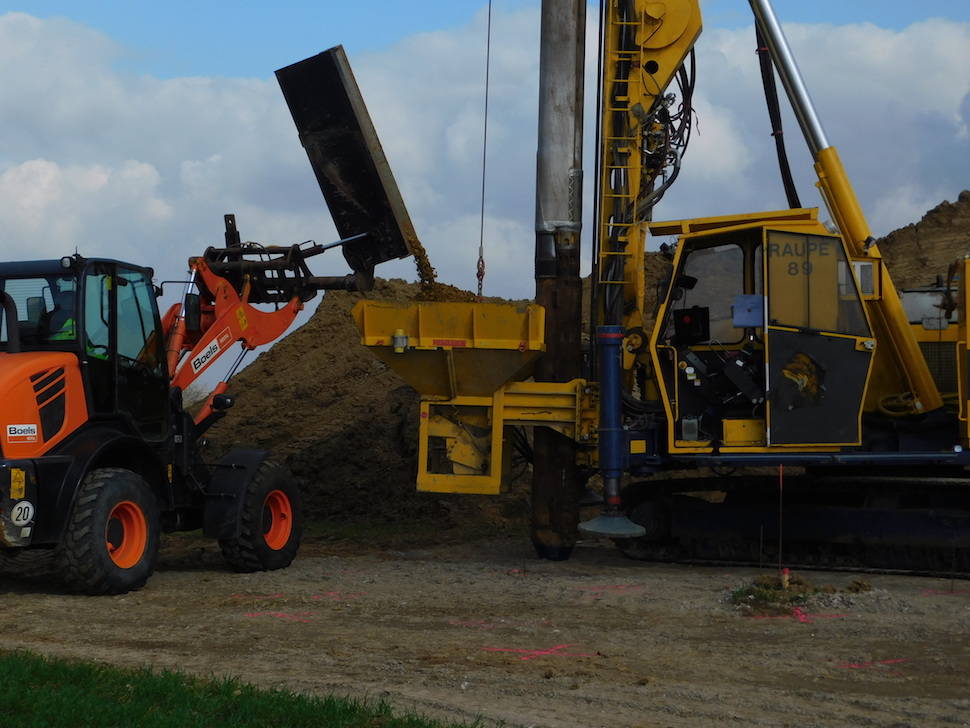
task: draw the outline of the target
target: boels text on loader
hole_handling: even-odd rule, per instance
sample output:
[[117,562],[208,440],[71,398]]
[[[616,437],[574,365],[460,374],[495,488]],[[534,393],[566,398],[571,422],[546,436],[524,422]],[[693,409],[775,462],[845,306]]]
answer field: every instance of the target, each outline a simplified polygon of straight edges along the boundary
[[[120,593],[142,586],[154,570],[161,531],[200,529],[218,540],[229,566],[242,572],[289,566],[301,542],[302,498],[292,476],[260,450],[234,449],[219,462],[205,461],[201,438],[233,405],[227,383],[247,351],[281,337],[305,303],[323,289],[369,290],[377,263],[409,254],[413,232],[343,52],[338,48],[276,72],[300,135],[343,240],[329,245],[264,246],[241,242],[233,215],[226,215],[225,244],[189,261],[190,273],[181,301],[159,315],[152,269],[115,260],[68,256],[59,260],[0,263],[0,393],[0,556],[7,567],[51,561],[70,587],[91,594]],[[238,342],[239,354],[226,381],[219,383],[195,417],[183,408],[182,393]],[[313,277],[305,260],[339,245],[353,272],[342,277]],[[354,213],[364,205],[356,195],[366,195],[367,219]],[[32,558],[41,550],[48,559]]]
[[[789,209],[667,222],[653,221],[653,207],[677,177],[691,130],[695,43],[702,29],[698,0],[605,0],[601,5],[601,49],[590,343],[584,351],[580,338],[579,256],[584,2],[572,0],[542,2],[536,264],[537,305],[359,303],[354,312],[364,343],[421,393],[418,488],[427,491],[497,494],[508,476],[511,450],[533,459],[532,538],[541,557],[566,558],[579,532],[612,538],[632,558],[757,562],[783,556],[788,564],[970,573],[970,457],[968,453],[967,260],[955,263],[944,287],[899,293],[886,268],[835,148],[829,144],[769,0],[752,0],[762,73]],[[781,80],[811,153],[831,224],[798,202],[782,141],[775,73]],[[643,255],[650,235],[668,238],[669,276],[649,309]],[[606,503],[599,517],[579,525],[577,500],[586,477],[600,474]],[[695,471],[685,479],[664,477],[672,470]]]

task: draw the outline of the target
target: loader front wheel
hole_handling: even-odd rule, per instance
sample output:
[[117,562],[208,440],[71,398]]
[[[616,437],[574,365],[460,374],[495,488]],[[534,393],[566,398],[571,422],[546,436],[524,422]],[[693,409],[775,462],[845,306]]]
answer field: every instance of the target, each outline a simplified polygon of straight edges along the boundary
[[158,508],[155,496],[143,478],[132,471],[116,468],[102,468],[93,471],[86,477],[77,496],[64,537],[56,550],[56,558],[62,578],[74,590],[92,595],[125,593],[142,587],[153,573],[157,559],[160,529]]
[[284,467],[271,462],[262,462],[242,496],[238,534],[235,538],[219,540],[223,555],[230,567],[237,572],[251,572],[286,568],[293,561],[299,548],[302,532],[303,519],[301,494],[290,472]]

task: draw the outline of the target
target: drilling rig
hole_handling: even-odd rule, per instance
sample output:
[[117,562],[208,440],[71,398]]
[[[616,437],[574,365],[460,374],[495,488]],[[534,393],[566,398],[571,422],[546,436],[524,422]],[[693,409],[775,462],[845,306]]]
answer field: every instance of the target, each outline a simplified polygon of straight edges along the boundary
[[[566,559],[580,534],[611,538],[628,557],[749,563],[782,556],[788,563],[954,573],[970,572],[970,502],[967,357],[967,260],[956,263],[944,288],[897,292],[835,147],[830,144],[770,1],[749,0],[789,209],[660,222],[652,210],[679,173],[691,132],[696,44],[703,28],[698,0],[605,0],[601,5],[590,343],[582,344],[579,263],[585,2],[546,0],[542,3],[535,305],[359,302],[354,313],[364,343],[421,394],[417,485],[423,491],[497,494],[508,480],[510,451],[530,443],[534,470],[531,535],[539,556]],[[798,202],[780,135],[777,73],[814,161],[817,184],[833,224]],[[643,257],[651,238],[676,237],[654,311],[649,309]],[[579,524],[579,493],[592,473],[602,480],[604,504],[599,516]]]

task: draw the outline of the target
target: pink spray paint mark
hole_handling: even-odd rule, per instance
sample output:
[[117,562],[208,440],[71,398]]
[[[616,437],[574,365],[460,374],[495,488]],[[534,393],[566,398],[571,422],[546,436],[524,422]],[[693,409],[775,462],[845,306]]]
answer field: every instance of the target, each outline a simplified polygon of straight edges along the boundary
[[790,614],[782,615],[753,615],[751,618],[759,620],[778,619],[792,619],[804,624],[810,624],[819,619],[840,619],[847,618],[849,615],[841,614],[811,614],[804,612],[801,608],[795,607]]
[[482,647],[483,651],[516,653],[524,655],[519,660],[526,661],[545,656],[580,657],[594,657],[595,655],[584,653],[574,653],[562,652],[573,644],[559,644],[545,650],[534,650],[510,648],[488,647]]
[[921,592],[921,597],[940,596],[965,596],[970,595],[970,589],[948,590],[942,590],[928,589]]
[[909,662],[907,658],[895,658],[891,659],[865,662],[855,663],[845,663],[836,665],[837,668],[858,670],[865,669],[878,669],[884,674],[902,677],[903,673],[897,670],[890,670],[882,669],[887,666],[896,665]]
[[266,611],[262,612],[249,612],[243,616],[253,618],[268,617],[278,619],[285,621],[291,621],[305,623],[311,623],[313,615],[309,612],[295,613],[278,612],[274,611]]

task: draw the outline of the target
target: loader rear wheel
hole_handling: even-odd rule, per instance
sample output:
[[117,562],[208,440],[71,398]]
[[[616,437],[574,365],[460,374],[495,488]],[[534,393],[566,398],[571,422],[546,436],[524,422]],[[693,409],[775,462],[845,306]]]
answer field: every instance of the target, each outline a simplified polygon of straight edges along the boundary
[[119,594],[141,588],[153,573],[157,559],[160,529],[158,507],[154,494],[143,478],[132,471],[116,468],[103,468],[92,471],[85,479],[78,494],[62,541],[56,550],[56,558],[62,578],[74,590],[89,594]]
[[225,559],[231,568],[238,572],[251,572],[286,568],[293,561],[299,548],[303,525],[302,497],[291,473],[284,467],[271,462],[262,462],[243,494],[238,536],[231,539],[223,539],[219,542]]

